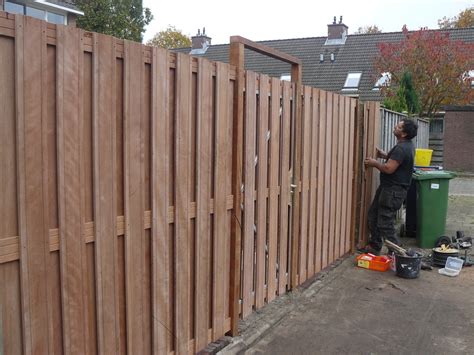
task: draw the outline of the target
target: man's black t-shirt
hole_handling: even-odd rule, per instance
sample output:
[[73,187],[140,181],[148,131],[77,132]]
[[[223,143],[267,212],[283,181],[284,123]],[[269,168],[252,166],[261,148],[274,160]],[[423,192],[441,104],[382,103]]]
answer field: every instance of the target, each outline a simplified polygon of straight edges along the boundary
[[411,140],[406,140],[397,143],[390,151],[387,155],[387,161],[390,159],[394,160],[400,163],[400,164],[396,171],[392,174],[388,174],[380,173],[380,182],[382,186],[389,186],[398,185],[407,188],[410,186],[412,175],[414,163],[414,155],[415,151],[414,146]]

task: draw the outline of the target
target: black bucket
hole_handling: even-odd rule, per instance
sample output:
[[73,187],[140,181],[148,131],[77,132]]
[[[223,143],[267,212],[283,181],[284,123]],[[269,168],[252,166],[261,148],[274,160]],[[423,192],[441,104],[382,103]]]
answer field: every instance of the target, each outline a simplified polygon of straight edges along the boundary
[[418,277],[420,272],[421,266],[421,262],[422,258],[420,255],[414,256],[406,256],[396,255],[395,260],[396,258],[396,275],[403,278],[413,279]]

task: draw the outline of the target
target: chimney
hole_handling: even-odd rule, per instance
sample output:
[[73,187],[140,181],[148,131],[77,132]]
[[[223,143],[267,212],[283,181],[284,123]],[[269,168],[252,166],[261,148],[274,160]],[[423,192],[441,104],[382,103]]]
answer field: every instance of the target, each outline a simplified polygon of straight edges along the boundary
[[201,32],[199,28],[196,36],[191,37],[192,41],[192,50],[198,50],[207,49],[211,44],[211,37],[208,37],[205,32],[205,28],[204,27],[201,34]]
[[347,36],[348,31],[348,27],[342,22],[342,16],[340,16],[340,19],[338,23],[336,21],[336,16],[334,16],[333,22],[332,24],[328,24],[328,36],[327,40],[329,41],[334,40],[344,41],[344,43]]

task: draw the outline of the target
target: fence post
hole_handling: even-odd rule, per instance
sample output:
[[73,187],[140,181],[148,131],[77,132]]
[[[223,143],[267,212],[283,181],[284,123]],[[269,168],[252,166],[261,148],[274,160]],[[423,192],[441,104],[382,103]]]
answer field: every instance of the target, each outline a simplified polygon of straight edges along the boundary
[[232,183],[233,201],[233,213],[231,223],[231,240],[230,283],[230,306],[231,327],[230,334],[235,337],[238,333],[238,325],[240,309],[239,298],[240,300],[240,281],[241,277],[240,270],[241,240],[242,210],[241,208],[242,194],[241,188],[242,184],[243,123],[243,98],[244,76],[244,44],[237,42],[230,42],[230,64],[236,66],[236,76],[233,101],[233,110],[234,114],[233,121]]
[[354,154],[352,190],[353,196],[351,209],[352,213],[351,218],[351,230],[350,234],[351,242],[351,253],[354,253],[356,245],[360,239],[359,233],[360,231],[360,225],[359,223],[362,205],[361,197],[362,189],[362,177],[361,170],[363,155],[363,124],[364,104],[359,101],[355,108],[354,137]]

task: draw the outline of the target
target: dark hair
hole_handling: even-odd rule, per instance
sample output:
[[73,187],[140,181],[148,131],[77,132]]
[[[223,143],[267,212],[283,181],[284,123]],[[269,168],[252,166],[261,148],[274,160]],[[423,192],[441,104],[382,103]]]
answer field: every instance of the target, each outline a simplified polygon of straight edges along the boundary
[[403,119],[401,120],[403,123],[403,132],[406,133],[406,139],[410,139],[414,138],[417,134],[418,125],[414,120],[410,119]]

